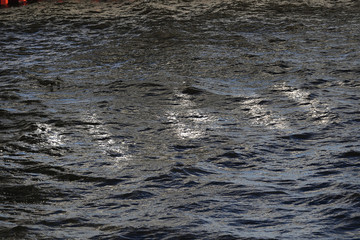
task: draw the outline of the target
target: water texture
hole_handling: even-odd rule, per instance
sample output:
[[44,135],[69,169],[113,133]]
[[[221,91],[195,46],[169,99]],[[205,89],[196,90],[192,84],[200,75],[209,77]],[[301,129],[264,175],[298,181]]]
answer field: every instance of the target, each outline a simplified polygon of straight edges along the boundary
[[0,8],[0,239],[359,239],[360,231],[360,6],[359,1],[313,0],[245,0],[93,1],[43,1],[22,7]]

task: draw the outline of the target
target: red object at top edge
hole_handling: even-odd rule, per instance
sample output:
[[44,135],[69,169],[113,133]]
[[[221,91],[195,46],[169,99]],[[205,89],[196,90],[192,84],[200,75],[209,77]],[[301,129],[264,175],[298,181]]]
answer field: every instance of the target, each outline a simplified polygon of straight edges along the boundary
[[22,4],[26,4],[27,0],[16,0],[18,1],[14,0],[16,1],[6,0],[0,0],[0,5],[7,5],[13,3],[13,4],[16,3]]

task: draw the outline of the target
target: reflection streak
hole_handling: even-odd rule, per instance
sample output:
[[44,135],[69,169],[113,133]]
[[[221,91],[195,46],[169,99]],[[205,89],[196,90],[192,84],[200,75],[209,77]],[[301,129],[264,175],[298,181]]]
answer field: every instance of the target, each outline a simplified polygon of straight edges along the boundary
[[310,97],[311,93],[307,91],[290,87],[285,85],[287,84],[283,83],[280,85],[276,86],[276,89],[279,90],[291,99],[299,103],[301,107],[307,110],[312,118],[317,119],[318,119],[317,123],[322,125],[329,124],[331,121],[329,114],[330,113],[330,109],[328,105],[320,102],[319,100],[315,99],[310,99]]
[[254,118],[253,123],[256,125],[262,125],[267,127],[271,129],[285,129],[289,128],[289,124],[286,120],[286,119],[281,116],[279,116],[269,109],[264,108],[260,103],[263,99],[259,98],[255,99],[252,99],[244,101],[245,106],[249,111],[249,112],[253,117]]
[[45,137],[46,140],[49,145],[53,147],[56,147],[64,145],[63,139],[59,132],[52,128],[52,126],[48,124],[44,123],[40,124],[39,122],[37,125],[37,128],[35,132],[35,133]]
[[118,143],[113,139],[111,138],[112,136],[109,130],[99,118],[96,113],[90,113],[88,112],[84,114],[83,120],[90,123],[88,127],[88,131],[92,139],[96,142],[98,147],[107,155],[113,157],[116,161],[118,167],[123,167],[129,159],[130,155],[126,153],[127,146],[124,142]]
[[206,130],[210,124],[215,122],[214,118],[210,116],[205,114],[200,110],[195,108],[196,104],[192,101],[188,95],[176,91],[175,95],[179,100],[175,106],[172,110],[168,110],[166,114],[168,120],[173,123],[174,130],[178,137],[182,139],[195,139],[203,137],[206,133]]

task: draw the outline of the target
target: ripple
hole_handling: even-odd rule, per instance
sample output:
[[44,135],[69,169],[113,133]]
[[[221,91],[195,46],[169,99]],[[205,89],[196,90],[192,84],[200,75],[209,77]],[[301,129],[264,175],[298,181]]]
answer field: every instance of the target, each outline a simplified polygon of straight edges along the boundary
[[117,199],[121,199],[138,200],[143,199],[150,198],[154,196],[154,194],[150,193],[150,192],[138,190],[135,190],[129,193],[126,193],[112,196],[112,198]]
[[351,150],[346,152],[345,152],[339,155],[340,158],[356,158],[360,157],[360,153],[359,151]]

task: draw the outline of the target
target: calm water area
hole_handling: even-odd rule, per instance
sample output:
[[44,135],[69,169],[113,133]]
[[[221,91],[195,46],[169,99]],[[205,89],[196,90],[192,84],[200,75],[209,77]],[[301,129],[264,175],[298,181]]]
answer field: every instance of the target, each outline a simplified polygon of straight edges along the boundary
[[44,0],[22,6],[0,8],[0,239],[254,239],[360,239],[360,2],[356,0],[116,0],[101,1],[79,0],[48,1]]

